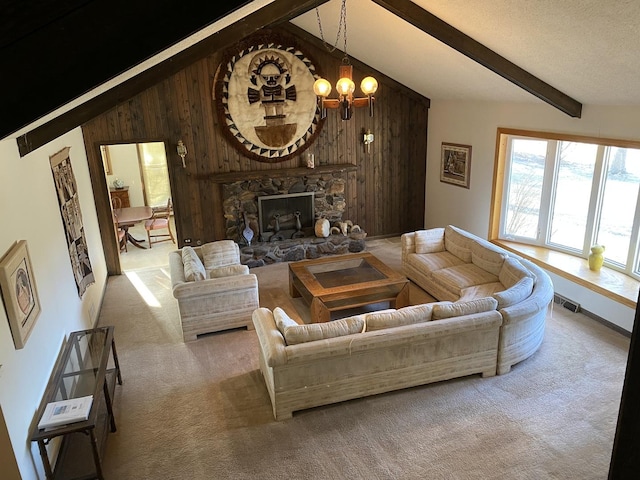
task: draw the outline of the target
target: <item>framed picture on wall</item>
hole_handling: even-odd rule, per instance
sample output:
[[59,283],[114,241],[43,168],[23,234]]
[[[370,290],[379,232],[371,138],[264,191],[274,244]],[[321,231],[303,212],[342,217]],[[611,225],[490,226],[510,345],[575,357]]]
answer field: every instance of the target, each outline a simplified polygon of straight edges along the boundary
[[26,240],[19,240],[11,248],[0,260],[0,285],[2,296],[14,342],[15,348],[19,349],[23,348],[31,332],[40,313],[40,304],[35,281],[34,274],[29,255]]
[[443,142],[441,150],[441,160],[440,181],[468,188],[470,188],[470,180],[471,146],[451,143],[447,143]]

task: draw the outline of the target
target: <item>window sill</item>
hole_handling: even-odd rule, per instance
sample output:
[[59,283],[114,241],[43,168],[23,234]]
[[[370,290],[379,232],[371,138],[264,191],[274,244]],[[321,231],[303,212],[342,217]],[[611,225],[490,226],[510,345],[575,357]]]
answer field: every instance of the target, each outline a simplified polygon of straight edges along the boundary
[[541,267],[557,275],[567,279],[583,287],[607,297],[635,310],[637,306],[638,294],[640,282],[620,272],[604,267],[598,272],[594,272],[589,269],[587,260],[546,248],[502,240],[493,240],[492,242],[529,260]]

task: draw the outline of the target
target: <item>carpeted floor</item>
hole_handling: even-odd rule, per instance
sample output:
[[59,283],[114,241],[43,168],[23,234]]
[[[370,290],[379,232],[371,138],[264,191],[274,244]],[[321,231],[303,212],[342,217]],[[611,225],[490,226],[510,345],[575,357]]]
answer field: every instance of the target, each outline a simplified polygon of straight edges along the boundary
[[[124,384],[116,390],[115,406],[118,431],[109,436],[104,461],[105,478],[113,479],[375,479],[605,479],[608,470],[630,340],[583,315],[574,313],[556,305],[542,347],[534,356],[514,367],[509,374],[484,379],[474,376],[388,393],[294,413],[293,419],[281,422],[274,421],[268,395],[259,372],[255,332],[242,329],[209,335],[187,344],[182,342],[177,307],[171,294],[168,267],[150,267],[110,278],[99,320],[101,325],[114,325]],[[258,275],[262,307],[282,305],[303,320],[309,316],[303,302],[288,297],[287,265],[281,264],[251,270]],[[369,241],[366,248],[391,266],[400,269],[399,238]],[[429,297],[412,285],[411,303],[417,303]]]

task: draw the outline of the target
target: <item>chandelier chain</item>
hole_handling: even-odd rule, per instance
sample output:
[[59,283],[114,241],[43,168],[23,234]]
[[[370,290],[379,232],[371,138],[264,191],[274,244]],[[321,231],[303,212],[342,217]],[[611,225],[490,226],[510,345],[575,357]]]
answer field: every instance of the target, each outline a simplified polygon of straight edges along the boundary
[[321,38],[325,47],[330,52],[336,51],[341,34],[343,37],[344,43],[344,47],[343,51],[345,60],[348,58],[347,49],[347,28],[346,19],[347,13],[346,4],[346,0],[342,0],[342,3],[340,16],[339,25],[334,45],[329,45],[325,39],[318,7],[316,7],[316,13],[319,30]]

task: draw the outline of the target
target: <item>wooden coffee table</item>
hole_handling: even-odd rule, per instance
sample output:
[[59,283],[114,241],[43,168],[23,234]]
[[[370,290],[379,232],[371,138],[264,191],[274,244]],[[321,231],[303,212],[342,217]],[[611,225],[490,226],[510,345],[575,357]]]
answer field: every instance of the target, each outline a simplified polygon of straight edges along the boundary
[[369,252],[358,253],[289,263],[289,287],[291,297],[302,297],[310,306],[312,322],[330,322],[331,312],[382,302],[389,301],[392,308],[399,308],[409,304],[409,282],[407,278],[391,269]]

